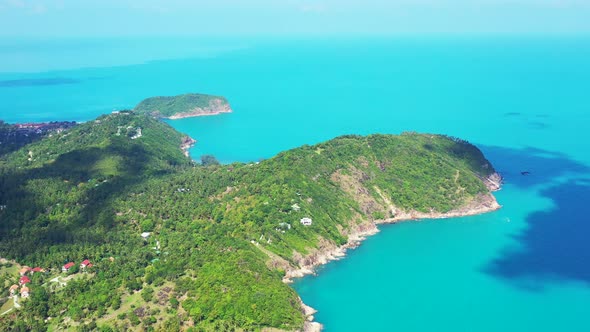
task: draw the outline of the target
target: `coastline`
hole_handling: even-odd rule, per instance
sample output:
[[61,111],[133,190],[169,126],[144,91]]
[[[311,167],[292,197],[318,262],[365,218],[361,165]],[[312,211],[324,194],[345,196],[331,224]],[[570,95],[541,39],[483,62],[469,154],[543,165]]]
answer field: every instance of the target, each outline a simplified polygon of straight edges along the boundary
[[[477,197],[477,199],[462,207],[445,213],[431,212],[426,213],[414,211],[409,212],[398,210],[391,206],[392,210],[396,212],[395,217],[391,218],[369,221],[355,225],[347,232],[348,240],[346,244],[339,246],[327,241],[321,241],[318,249],[311,253],[298,259],[297,264],[299,268],[291,268],[287,269],[283,278],[283,283],[292,283],[294,278],[300,278],[310,274],[315,274],[315,268],[326,264],[332,261],[345,258],[348,250],[357,248],[368,237],[376,234],[380,232],[378,225],[391,224],[408,221],[420,221],[426,219],[442,219],[462,217],[478,215],[495,211],[500,209],[501,207],[492,193],[501,189],[502,178],[499,174],[495,173],[485,179],[482,179],[490,191]],[[323,328],[322,324],[314,321],[314,314],[318,311],[307,305],[300,299],[301,303],[302,311],[306,317],[306,321],[303,327],[303,332],[320,332]]]
[[[215,99],[210,102],[209,107],[203,108],[196,108],[190,111],[178,113],[174,115],[167,117],[159,117],[166,119],[173,120],[205,116],[213,116],[233,112],[229,104],[219,99]],[[180,147],[186,157],[190,157],[189,153],[189,149],[194,146],[198,142],[190,136],[185,136],[182,140],[181,146]],[[153,115],[157,115],[158,113]]]
[[221,114],[232,113],[232,110],[228,108],[228,110],[221,110],[209,111],[201,109],[196,110],[189,112],[185,112],[176,114],[172,116],[166,117],[162,117],[169,120],[175,120],[195,117],[210,116],[219,115]]
[[184,138],[183,136],[182,142],[180,146],[180,148],[183,152],[183,153],[186,157],[190,157],[189,153],[189,149],[194,146],[197,142],[197,141],[189,136],[185,136]]
[[227,113],[232,113],[233,111],[228,103],[220,99],[211,100],[208,107],[197,107],[189,111],[177,113],[173,115],[164,118],[171,120],[174,120],[188,118],[204,116],[212,116]]

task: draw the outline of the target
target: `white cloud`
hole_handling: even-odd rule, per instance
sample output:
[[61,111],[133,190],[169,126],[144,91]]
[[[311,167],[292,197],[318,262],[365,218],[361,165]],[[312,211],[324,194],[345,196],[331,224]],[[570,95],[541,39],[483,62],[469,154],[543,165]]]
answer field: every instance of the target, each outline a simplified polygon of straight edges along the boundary
[[0,10],[6,10],[4,11],[10,10],[19,11],[23,12],[27,14],[42,14],[46,12],[48,8],[45,3],[48,1],[41,1],[19,0],[0,0]]
[[26,4],[24,0],[2,0],[1,2],[0,0],[0,5],[1,5],[6,8],[17,8],[17,9],[26,7]]
[[47,11],[47,7],[45,5],[41,4],[35,4],[31,6],[31,9],[32,13],[37,14],[42,14],[46,12]]

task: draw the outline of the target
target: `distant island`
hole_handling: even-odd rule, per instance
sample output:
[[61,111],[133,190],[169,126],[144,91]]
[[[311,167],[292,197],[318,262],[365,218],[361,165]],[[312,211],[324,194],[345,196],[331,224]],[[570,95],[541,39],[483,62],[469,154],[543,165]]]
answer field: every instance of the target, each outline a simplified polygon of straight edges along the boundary
[[231,113],[232,110],[226,98],[218,96],[192,93],[173,96],[161,96],[148,98],[140,102],[132,111],[141,114],[148,114],[157,117],[171,119],[177,119],[202,116],[218,115],[224,113]]
[[[489,212],[500,208],[491,192],[500,188],[501,178],[479,149],[468,142],[448,136],[408,132],[400,135],[341,136],[312,146],[304,145],[258,163],[196,164],[181,149],[192,140],[153,116],[157,110],[159,117],[177,116],[195,105],[162,109],[145,106],[169,99],[158,97],[140,107],[144,111],[120,111],[75,126],[63,125],[32,142],[24,142],[0,153],[0,331],[50,330],[99,331],[318,331],[322,326],[313,321],[314,310],[306,306],[287,283],[355,247],[366,236],[376,233],[378,224],[425,218],[440,218]],[[199,104],[225,103],[223,99],[207,97]],[[2,126],[8,134],[20,126]],[[12,140],[12,134],[0,135],[0,139]]]

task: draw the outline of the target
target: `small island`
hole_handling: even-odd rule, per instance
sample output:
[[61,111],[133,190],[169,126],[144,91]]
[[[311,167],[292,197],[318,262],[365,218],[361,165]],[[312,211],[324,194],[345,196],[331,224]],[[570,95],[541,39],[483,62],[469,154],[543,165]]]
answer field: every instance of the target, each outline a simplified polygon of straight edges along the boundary
[[232,110],[227,99],[223,97],[203,94],[191,93],[174,96],[158,96],[145,99],[136,106],[133,111],[140,114],[148,114],[159,118],[174,119],[178,119],[202,116],[207,116],[216,115],[224,113],[231,113]]

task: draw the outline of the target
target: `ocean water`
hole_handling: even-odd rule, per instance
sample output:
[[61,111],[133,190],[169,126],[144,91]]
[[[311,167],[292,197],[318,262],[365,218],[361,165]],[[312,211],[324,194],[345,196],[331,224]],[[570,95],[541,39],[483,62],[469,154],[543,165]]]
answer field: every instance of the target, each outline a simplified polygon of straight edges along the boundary
[[346,40],[214,40],[192,39],[149,40],[120,40],[0,41],[0,118],[8,122],[63,120],[85,121],[112,110],[132,107],[144,97],[192,92],[226,95],[235,112],[218,116],[169,121],[171,125],[198,140],[190,155],[214,154],[222,162],[252,161],[271,157],[281,150],[325,140],[342,134],[397,133],[408,131],[440,133],[461,137],[478,145],[506,179],[506,185],[496,195],[503,208],[496,212],[479,216],[386,225],[345,258],[320,268],[317,275],[302,278],[293,285],[307,304],[319,310],[315,317],[329,331],[590,331],[590,220],[586,212],[590,191],[590,145],[586,136],[590,129],[590,39],[578,38],[422,38]]

